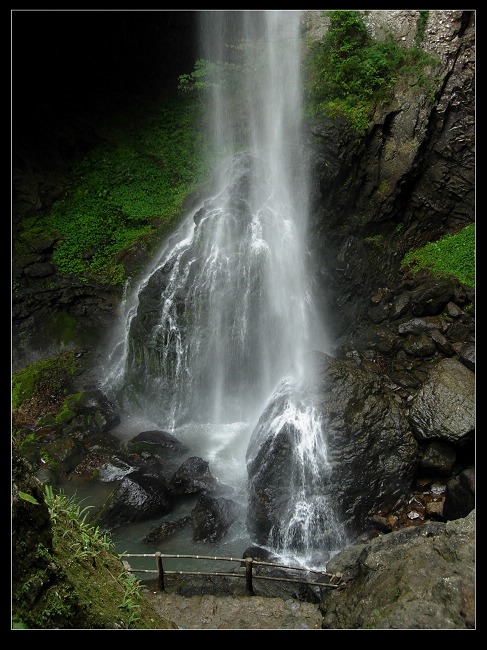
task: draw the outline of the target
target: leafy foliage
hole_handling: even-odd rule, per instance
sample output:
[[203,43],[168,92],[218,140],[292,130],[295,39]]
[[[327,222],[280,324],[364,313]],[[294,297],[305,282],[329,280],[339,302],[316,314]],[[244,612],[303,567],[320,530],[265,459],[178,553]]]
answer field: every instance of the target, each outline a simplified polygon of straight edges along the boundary
[[[345,116],[360,134],[365,134],[376,106],[384,104],[392,99],[394,86],[401,76],[415,76],[415,82],[426,86],[428,79],[423,73],[424,68],[435,63],[434,59],[418,48],[403,48],[390,37],[382,41],[374,40],[369,34],[359,12],[354,10],[326,11],[331,22],[322,42],[310,42],[306,66],[308,110],[311,114],[320,114],[332,117]],[[422,23],[417,27],[424,31],[425,19],[422,15]]]
[[198,59],[195,63],[194,69],[192,73],[180,75],[178,79],[178,89],[184,93],[196,93],[209,90],[213,87],[224,88],[237,87],[237,80],[242,74],[242,66],[236,63],[226,62],[214,62],[202,59]]
[[470,224],[456,234],[443,237],[437,241],[428,243],[419,249],[409,251],[404,257],[401,263],[415,273],[424,268],[428,268],[433,274],[440,276],[454,276],[467,286],[475,287],[475,224]]
[[12,374],[12,408],[16,409],[28,401],[44,399],[46,395],[63,397],[67,381],[76,371],[78,365],[74,351],[68,351],[54,357],[36,362]]
[[[243,108],[239,96],[242,78],[256,73],[259,52],[252,52],[252,66],[245,63],[247,42],[233,44],[231,54],[227,62],[196,61],[194,72],[179,77],[180,97],[170,103],[151,102],[120,114],[104,126],[105,142],[92,151],[73,168],[71,188],[42,220],[37,217],[24,222],[22,231],[14,243],[15,254],[27,252],[42,240],[53,243],[52,261],[61,275],[113,285],[121,285],[134,270],[127,267],[127,259],[141,247],[150,253],[161,238],[172,229],[180,216],[184,198],[208,178],[218,152],[208,153],[208,121],[204,122],[202,95],[216,85],[232,92],[232,112],[236,117]],[[426,54],[417,48],[402,49],[391,39],[377,43],[369,35],[358,11],[330,11],[330,27],[323,41],[310,46],[307,59],[307,91],[310,112],[334,116],[345,115],[360,133],[366,132],[375,104],[387,101],[399,75],[415,75],[415,83],[426,84],[428,79],[423,71],[427,63]],[[425,30],[427,12],[422,12],[418,24],[418,35]]]
[[72,168],[72,188],[68,195],[54,205],[52,210],[40,223],[38,219],[24,222],[24,229],[16,244],[18,253],[25,250],[29,243],[47,237],[55,242],[52,260],[60,274],[85,280],[94,279],[104,284],[123,284],[128,274],[123,262],[124,255],[140,242],[148,242],[154,246],[161,237],[173,227],[180,216],[184,198],[208,177],[209,169],[202,154],[204,147],[204,134],[197,129],[198,105],[191,97],[183,97],[167,103],[147,103],[113,119],[106,127],[106,142],[95,148]]
[[425,33],[428,20],[429,11],[423,10],[419,12],[419,16],[416,22],[417,30],[415,38],[415,44],[418,48],[420,46],[423,40]]
[[20,498],[31,503],[38,506],[39,502],[33,496],[19,490],[18,494]]
[[[53,534],[52,551],[38,544],[37,554],[45,558],[46,568],[28,578],[25,583],[17,586],[15,597],[15,609],[12,627],[22,629],[151,629],[161,629],[174,627],[171,623],[161,619],[141,593],[140,584],[123,566],[120,556],[116,554],[110,536],[88,522],[88,512],[91,506],[82,508],[74,496],[67,497],[61,489],[55,490],[51,485],[44,485],[44,501],[48,508]],[[34,587],[38,597],[33,602],[32,595]],[[48,570],[55,571],[51,576]]]

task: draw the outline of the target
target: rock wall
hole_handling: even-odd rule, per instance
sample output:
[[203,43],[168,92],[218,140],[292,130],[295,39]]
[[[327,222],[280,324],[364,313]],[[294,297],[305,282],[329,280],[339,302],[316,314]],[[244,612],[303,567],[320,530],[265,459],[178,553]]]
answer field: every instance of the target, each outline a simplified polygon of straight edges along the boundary
[[[317,118],[308,120],[306,145],[311,164],[315,171],[312,183],[312,228],[310,243],[316,262],[314,275],[324,314],[328,314],[329,328],[337,338],[349,334],[364,317],[371,294],[379,287],[390,287],[398,284],[401,259],[407,251],[458,231],[475,219],[475,11],[430,11],[421,47],[436,57],[438,63],[428,71],[432,86],[397,82],[393,101],[377,114],[365,138],[358,143],[346,124]],[[366,11],[366,21],[375,36],[391,33],[409,46],[415,41],[417,12],[401,11]]]

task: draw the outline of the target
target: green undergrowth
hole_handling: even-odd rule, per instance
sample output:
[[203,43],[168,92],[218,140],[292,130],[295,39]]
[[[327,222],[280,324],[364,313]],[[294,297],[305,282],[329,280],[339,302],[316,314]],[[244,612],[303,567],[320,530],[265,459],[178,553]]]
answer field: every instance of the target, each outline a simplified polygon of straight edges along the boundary
[[[148,101],[121,112],[102,127],[103,141],[73,166],[64,196],[55,203],[48,214],[25,219],[13,244],[14,256],[29,255],[41,246],[44,250],[52,247],[52,262],[61,276],[108,285],[122,285],[150,255],[158,246],[162,238],[173,230],[182,215],[185,197],[208,181],[217,159],[214,151],[210,155],[208,120],[204,119],[201,98],[198,93],[182,92],[172,101]],[[358,11],[330,11],[330,29],[321,41],[309,43],[305,62],[306,92],[309,112],[334,117],[344,115],[359,133],[365,134],[375,107],[392,99],[394,85],[401,77],[423,89],[432,84],[431,66],[435,62],[418,46],[404,49],[390,38],[378,42],[369,35]],[[180,91],[209,86],[214,69],[206,62],[197,62],[194,74],[180,78]],[[233,113],[239,115],[239,76],[249,72],[233,63],[223,70],[217,65],[216,71],[233,91]],[[421,12],[421,19],[418,23],[418,45],[427,22],[427,12]]]
[[376,108],[388,104],[394,97],[394,89],[398,81],[415,86],[433,99],[434,83],[434,68],[439,62],[420,47],[428,17],[428,11],[421,11],[418,20],[414,47],[402,47],[390,34],[379,40],[371,36],[359,11],[353,10],[324,11],[330,21],[329,28],[321,41],[309,40],[305,67],[307,108],[308,114],[332,117],[344,116],[361,136],[365,134],[372,120]]
[[443,277],[454,276],[462,283],[473,288],[475,284],[475,224],[470,224],[456,234],[445,236],[434,242],[430,242],[420,248],[408,252],[402,260],[401,265],[409,268],[414,274],[423,269],[429,269],[434,275]]
[[197,128],[199,105],[190,98],[182,96],[170,102],[149,102],[118,115],[104,127],[104,142],[95,148],[73,166],[71,188],[42,220],[37,216],[24,222],[24,228],[16,244],[17,252],[22,253],[37,241],[45,239],[55,242],[52,261],[61,275],[73,276],[86,281],[93,279],[103,284],[123,284],[128,274],[123,260],[141,245],[150,250],[175,226],[181,215],[184,198],[207,179],[211,168],[205,153],[205,135]]
[[12,374],[12,385],[11,389],[12,409],[17,409],[27,402],[38,399],[46,400],[44,396],[65,395],[66,384],[75,373],[78,368],[79,364],[74,351],[66,351],[54,357],[38,361]]
[[[114,550],[114,545],[109,535],[87,523],[88,508],[82,508],[74,496],[68,497],[60,490],[55,491],[50,485],[44,485],[44,500],[48,508],[52,529],[52,549],[38,547],[37,552],[45,560],[37,564],[40,568],[23,583],[15,586],[12,627],[19,629],[162,629],[174,628],[173,624],[161,618],[141,592],[139,582],[124,567],[121,558]],[[29,500],[32,508],[41,507],[33,500]],[[38,597],[32,602],[30,595],[35,590]]]

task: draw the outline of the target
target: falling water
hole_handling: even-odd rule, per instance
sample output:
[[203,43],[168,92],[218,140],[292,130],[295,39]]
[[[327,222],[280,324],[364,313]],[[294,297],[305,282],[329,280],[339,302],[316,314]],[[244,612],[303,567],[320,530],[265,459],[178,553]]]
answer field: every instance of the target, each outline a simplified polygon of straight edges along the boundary
[[[170,431],[208,460],[214,476],[246,493],[246,453],[251,434],[274,391],[282,390],[282,382],[299,382],[305,375],[304,353],[310,349],[327,347],[308,284],[306,268],[307,182],[300,141],[301,104],[299,11],[201,11],[202,59],[213,64],[208,66],[210,90],[207,120],[215,151],[230,153],[215,173],[212,189],[188,215],[164,246],[138,286],[126,298],[122,332],[112,352],[105,386],[117,393],[127,409]],[[290,548],[305,549],[313,544],[309,537],[321,540],[331,520],[319,486],[327,467],[326,443],[316,410],[289,398],[279,416],[267,427],[261,418],[253,444],[291,417],[298,433],[292,475],[296,483],[296,499],[281,525],[274,529],[268,543],[285,554]]]

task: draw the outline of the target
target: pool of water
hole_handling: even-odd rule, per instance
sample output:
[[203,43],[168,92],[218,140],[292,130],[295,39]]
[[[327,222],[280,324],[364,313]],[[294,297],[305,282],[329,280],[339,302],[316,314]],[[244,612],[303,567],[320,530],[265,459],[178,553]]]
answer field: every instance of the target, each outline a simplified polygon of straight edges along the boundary
[[[151,543],[144,541],[147,535],[163,522],[173,522],[190,515],[198,499],[198,495],[179,498],[172,513],[148,520],[126,524],[110,530],[110,535],[118,554],[153,554],[158,551],[164,554],[214,556],[242,558],[243,552],[255,542],[247,534],[244,516],[233,524],[222,540],[217,542],[193,541],[191,520],[182,528],[177,530],[163,542]],[[245,454],[250,434],[250,424],[243,422],[218,425],[193,423],[171,433],[190,449],[186,457],[199,456],[208,461],[211,474],[225,487],[223,493],[217,495],[237,501],[245,508],[246,502],[246,473]],[[118,486],[118,482],[105,482],[71,475],[62,487],[67,496],[75,496],[81,508],[91,508],[93,517],[111,492]],[[183,558],[164,558],[164,570],[223,571],[236,567],[238,563],[221,562]],[[160,429],[155,423],[128,417],[112,432],[124,444],[142,431]],[[133,568],[156,568],[155,558],[126,558]]]

